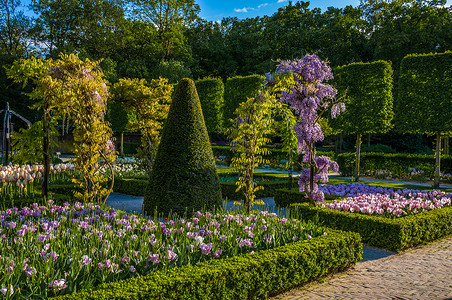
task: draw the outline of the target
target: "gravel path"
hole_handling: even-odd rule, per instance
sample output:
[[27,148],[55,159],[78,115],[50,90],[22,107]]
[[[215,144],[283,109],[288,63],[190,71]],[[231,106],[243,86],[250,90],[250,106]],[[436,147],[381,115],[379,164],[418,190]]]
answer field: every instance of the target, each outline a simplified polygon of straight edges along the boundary
[[314,282],[272,298],[274,300],[329,299],[452,299],[452,235],[429,244],[417,247],[400,253],[376,260],[362,261],[348,271],[330,276],[322,282]]

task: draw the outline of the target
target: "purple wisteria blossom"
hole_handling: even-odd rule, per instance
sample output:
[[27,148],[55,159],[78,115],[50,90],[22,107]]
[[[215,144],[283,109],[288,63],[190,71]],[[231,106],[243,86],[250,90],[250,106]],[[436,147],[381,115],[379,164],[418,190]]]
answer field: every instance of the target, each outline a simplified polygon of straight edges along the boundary
[[[292,73],[295,84],[288,90],[281,91],[281,102],[288,104],[299,118],[294,128],[298,141],[297,152],[303,152],[303,162],[305,166],[302,170],[299,180],[300,191],[305,192],[310,201],[319,203],[324,201],[324,193],[318,189],[317,181],[326,182],[328,178],[328,169],[337,170],[338,165],[327,157],[316,157],[315,143],[325,140],[319,121],[323,112],[331,107],[331,117],[335,118],[345,109],[345,105],[338,101],[334,101],[337,91],[331,86],[324,83],[333,78],[331,68],[316,55],[307,55],[301,59],[281,61],[276,70],[276,74],[287,73]],[[266,82],[270,84],[275,81],[273,76],[267,76]]]

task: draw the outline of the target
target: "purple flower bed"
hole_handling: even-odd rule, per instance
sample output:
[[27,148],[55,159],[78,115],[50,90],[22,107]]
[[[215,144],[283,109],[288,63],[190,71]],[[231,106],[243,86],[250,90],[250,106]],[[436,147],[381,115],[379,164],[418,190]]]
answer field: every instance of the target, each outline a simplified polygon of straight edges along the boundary
[[314,224],[280,218],[276,214],[265,212],[250,215],[198,213],[191,219],[168,220],[164,222],[142,219],[134,215],[119,213],[112,209],[103,210],[99,205],[77,203],[73,206],[66,204],[57,207],[50,200],[47,206],[32,205],[21,210],[14,208],[0,212],[0,295],[10,298],[40,298],[58,294],[71,293],[80,289],[92,287],[104,282],[117,281],[134,276],[143,275],[158,270],[191,264],[210,259],[218,259],[280,246],[294,241],[313,238],[324,234],[324,230]]
[[406,189],[395,191],[391,188],[376,187],[361,183],[330,185],[320,187],[326,194],[330,195],[345,196],[347,198],[338,202],[336,200],[332,203],[326,203],[321,206],[342,211],[355,212],[373,215],[373,214],[391,218],[414,214],[435,209],[439,209],[451,205],[452,194],[437,190],[431,191],[422,191]]

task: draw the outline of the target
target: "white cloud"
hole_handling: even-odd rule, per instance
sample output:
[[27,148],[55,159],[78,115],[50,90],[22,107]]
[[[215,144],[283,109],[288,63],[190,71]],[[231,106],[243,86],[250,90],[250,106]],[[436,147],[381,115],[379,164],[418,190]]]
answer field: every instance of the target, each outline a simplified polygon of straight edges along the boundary
[[278,0],[277,3],[282,3],[288,0]]
[[268,5],[268,3],[263,3],[259,5],[258,6],[257,8],[259,9]]
[[247,8],[243,7],[245,8],[239,9],[235,8],[234,11],[237,12],[241,12],[246,13],[252,8]]

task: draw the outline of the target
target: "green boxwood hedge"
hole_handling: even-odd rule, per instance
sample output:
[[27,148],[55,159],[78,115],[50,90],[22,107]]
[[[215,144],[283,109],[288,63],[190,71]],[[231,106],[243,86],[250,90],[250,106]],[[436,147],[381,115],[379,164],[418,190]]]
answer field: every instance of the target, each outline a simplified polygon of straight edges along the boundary
[[209,78],[198,79],[195,83],[201,104],[203,114],[207,130],[211,136],[212,133],[219,133],[223,132],[223,117],[224,95],[224,86],[223,81],[219,78]]
[[[113,190],[120,193],[137,196],[143,196],[145,190],[148,183],[147,180],[130,178],[122,178],[120,179],[115,179],[115,182]],[[258,198],[267,197],[271,197],[275,195],[276,190],[287,187],[288,183],[287,181],[270,181],[268,182],[259,182],[258,185],[262,185],[264,189],[257,192],[256,195]],[[233,182],[220,182],[221,189],[223,198],[227,198],[233,200],[241,200],[245,196],[240,192],[235,192],[237,185]]]
[[[224,156],[226,157],[226,162],[229,166],[233,157],[237,154],[232,151],[232,147],[228,146],[211,146],[215,157]],[[283,149],[270,148],[270,154],[264,156],[264,158],[269,160],[272,164],[276,163],[276,164],[283,160],[287,160],[287,153],[282,150]],[[317,156],[327,156],[333,159],[335,155],[334,151],[317,151]],[[302,163],[302,155],[300,154],[295,157],[295,161]],[[295,166],[300,165],[296,163]]]
[[224,124],[224,128],[227,128],[231,126],[230,119],[234,119],[237,117],[234,113],[237,108],[238,108],[240,103],[245,102],[248,98],[255,97],[263,83],[264,76],[254,74],[256,75],[242,76],[237,76],[229,78],[226,80],[224,88],[224,103],[223,112]]
[[154,272],[148,275],[111,283],[106,283],[95,288],[78,292],[74,294],[57,297],[57,299],[75,299],[79,300],[88,299],[249,299],[266,298],[270,295],[279,293],[301,284],[326,275],[332,272],[344,270],[362,259],[362,245],[360,236],[356,233],[328,230],[326,235],[314,239],[296,242],[270,250],[262,250],[255,253],[217,260],[213,259],[195,265]]
[[[433,170],[435,165],[435,159],[434,155],[410,154],[399,153],[395,154],[387,153],[361,153],[360,168],[362,174],[367,174],[378,169],[385,169],[389,171],[393,174],[399,177],[404,172],[406,167],[415,167],[426,172],[427,176],[429,172],[429,169]],[[337,160],[341,174],[344,176],[352,176],[354,171],[355,163],[355,153],[342,153],[338,155]],[[452,156],[442,156],[441,161],[441,171],[447,173],[452,173]]]
[[360,233],[363,243],[373,246],[398,251],[424,243],[452,234],[452,207],[448,207],[430,211],[395,219],[381,217],[341,211],[327,208],[309,206],[305,203],[291,205],[289,213],[291,217],[300,218],[304,220],[317,220],[325,226],[335,229]]
[[115,192],[121,193],[129,195],[140,196],[144,196],[144,193],[147,186],[148,182],[146,179],[124,178],[115,178],[115,180],[113,190]]
[[[305,193],[300,192],[297,190],[293,190],[295,189],[290,190],[286,188],[282,188],[284,189],[277,189],[274,193],[274,200],[277,206],[282,207],[287,207],[291,205],[291,204],[300,203],[307,203],[308,199],[305,197]],[[325,200],[329,200],[342,199],[342,197],[340,197],[333,195],[325,195]],[[296,181],[294,185],[297,185]]]
[[[288,186],[288,181],[271,181],[267,182],[258,182],[256,186],[261,186],[265,189],[255,192],[257,199],[267,197],[273,197],[278,189],[284,188]],[[222,197],[232,200],[240,200],[244,199],[244,194],[241,192],[236,192],[237,186],[234,182],[220,182],[222,191]]]

